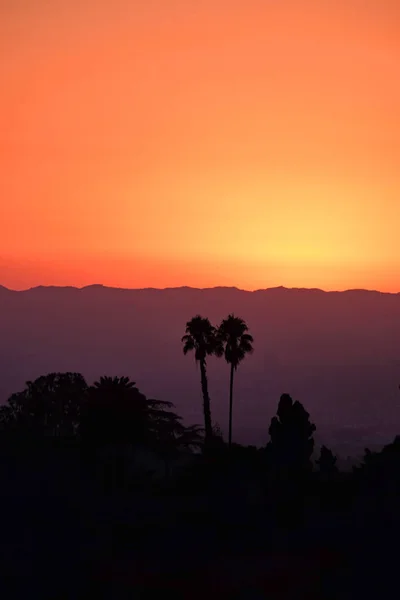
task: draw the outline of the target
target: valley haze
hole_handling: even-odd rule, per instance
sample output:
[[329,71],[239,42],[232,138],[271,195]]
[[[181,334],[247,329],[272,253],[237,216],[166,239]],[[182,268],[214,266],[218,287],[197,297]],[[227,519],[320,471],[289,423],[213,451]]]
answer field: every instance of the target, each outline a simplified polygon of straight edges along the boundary
[[[5,402],[11,393],[22,390],[26,381],[54,371],[79,371],[91,383],[102,375],[128,375],[147,396],[172,401],[187,423],[203,423],[200,378],[193,356],[183,356],[181,340],[186,322],[197,313],[207,317],[216,325],[231,312],[245,319],[254,338],[254,353],[240,365],[235,382],[234,413],[234,441],[261,446],[268,441],[268,427],[282,393],[287,393],[304,404],[317,428],[316,440],[330,445],[342,457],[361,455],[367,445],[371,450],[393,440],[400,424],[400,295],[362,290],[327,292],[317,289],[288,289],[283,287],[252,291],[223,287],[200,289],[186,287],[161,289],[122,289],[94,285],[82,288],[41,286],[24,291],[14,291],[0,286],[0,402]],[[213,418],[227,434],[229,368],[223,359],[209,358],[208,369]]]

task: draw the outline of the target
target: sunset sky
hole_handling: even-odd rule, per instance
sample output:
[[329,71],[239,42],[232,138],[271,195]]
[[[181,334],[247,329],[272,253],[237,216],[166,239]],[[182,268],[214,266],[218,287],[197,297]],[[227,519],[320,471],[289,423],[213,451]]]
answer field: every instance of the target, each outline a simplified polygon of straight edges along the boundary
[[277,286],[341,289],[359,287],[400,292],[400,0],[34,0],[0,0],[0,284],[19,290],[36,285],[86,285],[94,283],[123,287],[230,286],[253,289]]

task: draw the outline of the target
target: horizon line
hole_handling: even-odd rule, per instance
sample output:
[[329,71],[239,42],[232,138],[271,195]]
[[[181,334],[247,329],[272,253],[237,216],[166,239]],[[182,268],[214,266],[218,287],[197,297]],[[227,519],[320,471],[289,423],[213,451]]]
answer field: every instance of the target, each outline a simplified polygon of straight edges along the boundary
[[339,290],[328,290],[320,288],[310,287],[297,287],[275,286],[264,288],[258,288],[253,290],[242,288],[235,286],[222,286],[200,287],[189,286],[151,287],[153,286],[132,288],[127,287],[111,286],[99,283],[93,283],[81,287],[72,285],[38,285],[22,289],[13,289],[0,284],[0,289],[15,293],[23,293],[41,289],[67,289],[81,291],[93,288],[100,288],[121,291],[160,291],[183,290],[203,291],[218,290],[235,290],[240,292],[251,293],[263,292],[280,290],[291,291],[299,291],[320,292],[325,294],[334,293],[360,292],[375,293],[389,295],[399,295],[400,292],[381,291],[376,289],[358,288],[351,288]]

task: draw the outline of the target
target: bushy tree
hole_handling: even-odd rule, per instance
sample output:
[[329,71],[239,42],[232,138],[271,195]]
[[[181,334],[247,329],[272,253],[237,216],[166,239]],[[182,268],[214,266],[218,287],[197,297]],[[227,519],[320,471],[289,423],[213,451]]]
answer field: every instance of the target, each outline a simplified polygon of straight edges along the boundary
[[380,452],[373,452],[366,448],[363,460],[360,466],[355,468],[354,470],[358,477],[375,485],[381,485],[381,482],[386,481],[394,485],[400,486],[400,436],[396,436],[393,442],[384,446]]
[[274,468],[281,472],[282,476],[286,477],[290,477],[297,473],[303,472],[312,469],[311,456],[313,452],[314,444],[313,434],[316,429],[315,425],[310,422],[310,416],[301,403],[297,401],[293,402],[292,398],[287,394],[283,394],[280,399],[276,416],[272,418],[269,430],[271,439],[267,447],[270,460]]
[[143,445],[159,449],[163,446],[171,445],[172,440],[175,440],[175,446],[182,444],[188,429],[184,427],[179,416],[173,411],[174,405],[170,402],[147,398],[128,377],[102,377],[88,389],[87,399],[82,414],[80,432],[83,441],[93,446],[101,446],[113,444]]
[[324,445],[321,447],[320,456],[316,461],[317,466],[318,464],[320,474],[325,478],[329,478],[336,474],[338,471],[336,464],[337,458],[330,449]]
[[85,444],[93,447],[108,445],[114,443],[124,443],[136,441],[143,441],[149,428],[149,423],[146,398],[127,377],[101,377],[99,381],[95,382],[88,391],[87,399],[83,410],[80,426],[80,435]]
[[52,373],[40,377],[33,381],[28,381],[24,390],[14,394],[9,398],[8,403],[2,410],[0,419],[4,427],[18,431],[25,436],[34,435],[45,435],[51,437],[72,436],[76,433],[80,420],[81,411],[88,388],[84,377],[78,373],[68,372],[64,373]]

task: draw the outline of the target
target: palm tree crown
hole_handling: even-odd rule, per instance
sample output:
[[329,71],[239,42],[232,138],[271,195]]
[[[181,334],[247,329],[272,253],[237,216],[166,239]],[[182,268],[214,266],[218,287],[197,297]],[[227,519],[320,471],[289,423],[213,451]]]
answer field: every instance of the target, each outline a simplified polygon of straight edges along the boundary
[[248,333],[248,327],[245,321],[239,317],[235,317],[234,314],[230,314],[227,318],[222,321],[218,331],[218,336],[224,346],[224,355],[227,362],[232,365],[235,371],[247,354],[251,354],[254,350],[252,344],[254,340],[252,336]]
[[129,377],[123,377],[113,376],[115,377],[107,376],[101,376],[99,381],[94,382],[94,387],[98,388],[105,391],[120,391],[125,389],[131,389],[135,387],[135,382],[131,381]]
[[198,361],[206,360],[206,356],[214,355],[221,356],[223,351],[219,338],[217,336],[217,330],[211,323],[208,318],[201,317],[199,314],[186,323],[186,333],[182,338],[182,342],[184,343],[183,350],[185,355],[189,352],[194,350],[195,354],[195,360]]

